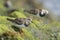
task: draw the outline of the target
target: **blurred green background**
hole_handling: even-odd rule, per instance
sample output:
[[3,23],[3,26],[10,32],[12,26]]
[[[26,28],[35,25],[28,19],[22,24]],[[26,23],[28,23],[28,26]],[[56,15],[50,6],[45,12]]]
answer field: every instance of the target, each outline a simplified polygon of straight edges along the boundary
[[[42,2],[38,2],[34,0],[11,0],[13,6],[11,7],[14,8],[15,8],[19,10],[20,11],[16,11],[12,13],[8,16],[6,12],[7,12],[7,8],[5,8],[3,4],[4,4],[5,0],[0,0],[0,35],[1,36],[2,36],[2,38],[1,37],[0,37],[1,40],[3,38],[4,40],[60,40],[60,22],[57,21],[52,19],[52,18],[49,17],[51,16],[43,17],[38,17],[34,15],[27,13],[26,13],[22,10],[27,9],[40,8],[44,8],[43,5],[43,3]],[[14,24],[6,19],[7,18],[13,18],[11,19],[18,18],[24,18],[31,17],[29,16],[33,17],[33,21],[32,22],[29,26],[30,27],[22,28],[23,32],[20,34],[19,30],[17,31],[14,30],[11,26],[11,25],[15,25]],[[4,37],[2,35],[3,34],[6,33],[8,38],[9,39],[4,39]],[[50,11],[49,9],[49,13],[53,13]],[[45,7],[45,9],[46,9],[46,8]],[[48,10],[48,9],[47,8],[47,10]],[[8,14],[9,14],[9,13],[8,12]],[[20,28],[19,27],[19,29],[20,29]]]

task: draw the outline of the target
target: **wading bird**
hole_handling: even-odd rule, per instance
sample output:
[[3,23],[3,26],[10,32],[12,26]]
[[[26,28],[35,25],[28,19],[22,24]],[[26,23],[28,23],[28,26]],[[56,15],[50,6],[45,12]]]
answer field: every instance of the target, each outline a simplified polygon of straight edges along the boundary
[[23,26],[28,27],[32,21],[32,19],[28,18],[17,18],[13,20],[13,19],[8,18],[6,19],[18,25],[25,25]]
[[43,9],[33,9],[29,10],[24,10],[24,12],[27,12],[34,15],[39,15],[37,16],[43,17],[47,15],[48,13],[48,11]]

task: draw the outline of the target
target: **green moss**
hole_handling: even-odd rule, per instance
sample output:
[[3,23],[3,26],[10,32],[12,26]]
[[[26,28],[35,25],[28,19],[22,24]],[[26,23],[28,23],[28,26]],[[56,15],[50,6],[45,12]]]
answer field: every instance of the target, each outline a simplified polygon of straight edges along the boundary
[[23,13],[19,12],[15,11],[17,12],[13,12],[11,15],[12,17],[19,18],[26,18],[26,17]]
[[25,29],[23,29],[25,35],[28,40],[35,40],[33,34],[32,36],[31,32]]

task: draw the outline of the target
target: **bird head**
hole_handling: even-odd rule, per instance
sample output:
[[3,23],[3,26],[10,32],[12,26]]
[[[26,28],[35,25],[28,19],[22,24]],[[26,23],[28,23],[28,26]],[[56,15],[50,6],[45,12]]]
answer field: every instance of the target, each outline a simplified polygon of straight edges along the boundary
[[43,9],[40,9],[39,14],[40,17],[43,17],[47,15],[48,13],[48,11]]

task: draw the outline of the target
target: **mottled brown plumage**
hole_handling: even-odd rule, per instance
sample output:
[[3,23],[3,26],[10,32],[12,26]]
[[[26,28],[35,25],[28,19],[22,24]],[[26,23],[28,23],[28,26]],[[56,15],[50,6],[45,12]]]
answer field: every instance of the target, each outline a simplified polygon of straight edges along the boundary
[[32,9],[28,10],[24,10],[24,12],[27,12],[31,14],[37,15],[41,17],[43,17],[47,15],[48,13],[48,11],[44,9]]
[[26,27],[31,23],[32,19],[28,18],[17,18],[13,20],[14,19],[10,19],[8,18],[6,19],[16,24],[21,25],[22,25],[22,24],[26,26]]

